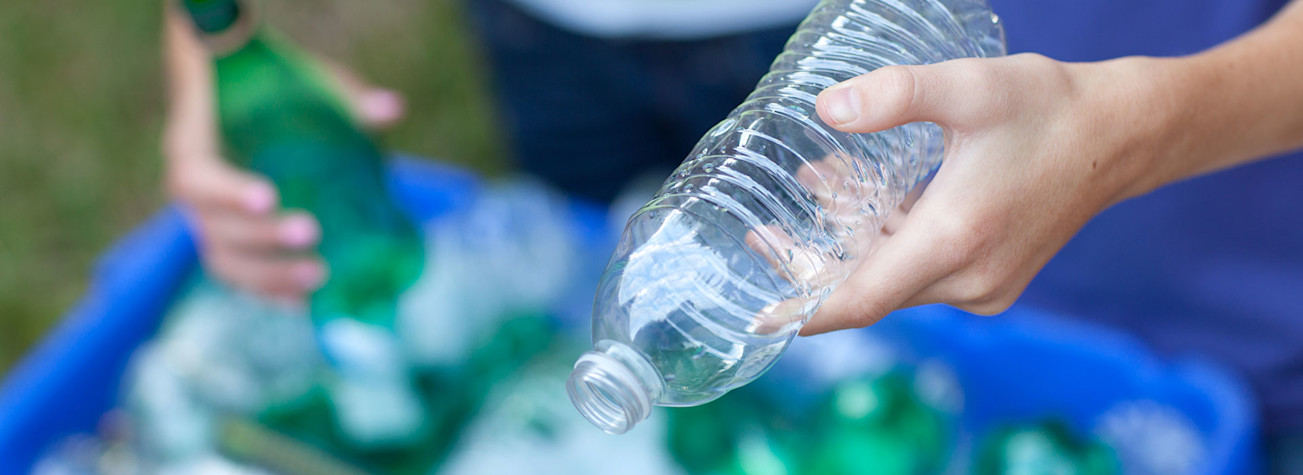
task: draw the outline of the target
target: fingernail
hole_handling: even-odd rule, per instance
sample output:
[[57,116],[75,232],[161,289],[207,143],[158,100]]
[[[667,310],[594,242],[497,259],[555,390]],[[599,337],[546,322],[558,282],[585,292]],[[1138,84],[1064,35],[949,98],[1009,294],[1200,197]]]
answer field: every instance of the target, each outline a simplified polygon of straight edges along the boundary
[[837,124],[845,124],[853,122],[859,118],[860,112],[860,103],[858,95],[854,93],[853,88],[846,86],[837,87],[826,92],[826,109],[832,120]]
[[375,120],[394,120],[401,116],[404,105],[400,95],[391,91],[384,90],[368,93],[363,100],[363,108],[367,116]]
[[319,238],[319,229],[315,220],[309,216],[299,215],[292,215],[285,218],[278,228],[279,239],[283,244],[292,248],[300,248],[307,247],[316,243]]
[[274,205],[275,197],[275,190],[270,186],[264,183],[259,183],[250,187],[245,193],[243,197],[243,201],[247,211],[255,213],[265,213],[270,211]]
[[305,291],[313,291],[319,288],[325,282],[326,273],[324,266],[318,263],[297,265],[292,271],[292,277],[296,283]]

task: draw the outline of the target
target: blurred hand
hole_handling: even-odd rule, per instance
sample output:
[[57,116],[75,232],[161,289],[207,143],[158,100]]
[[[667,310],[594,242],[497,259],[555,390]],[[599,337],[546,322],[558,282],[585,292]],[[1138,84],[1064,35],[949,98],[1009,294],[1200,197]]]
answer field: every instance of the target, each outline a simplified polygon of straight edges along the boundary
[[1145,177],[1162,134],[1158,104],[1149,104],[1162,92],[1145,90],[1148,62],[1127,59],[1091,64],[1065,64],[1032,54],[992,59],[966,59],[925,66],[887,67],[832,87],[818,96],[818,113],[825,122],[846,132],[869,133],[920,120],[939,124],[946,132],[945,158],[934,179],[906,215],[897,216],[842,285],[826,301],[801,333],[806,335],[873,324],[893,310],[930,303],[947,303],[978,314],[995,314],[1009,307],[1048,260],[1091,218],[1109,205],[1157,186],[1155,181]]
[[[301,210],[281,210],[276,189],[265,177],[235,167],[221,157],[208,58],[196,41],[179,26],[184,22],[172,23],[169,33],[169,69],[173,90],[164,140],[167,190],[181,204],[197,236],[203,263],[210,274],[236,287],[266,296],[291,301],[301,301],[304,296],[320,287],[327,279],[327,268],[314,250],[321,237],[320,226],[313,216]],[[322,61],[323,68],[334,80],[359,123],[369,127],[387,126],[401,119],[405,103],[399,94],[371,86],[344,68]]]

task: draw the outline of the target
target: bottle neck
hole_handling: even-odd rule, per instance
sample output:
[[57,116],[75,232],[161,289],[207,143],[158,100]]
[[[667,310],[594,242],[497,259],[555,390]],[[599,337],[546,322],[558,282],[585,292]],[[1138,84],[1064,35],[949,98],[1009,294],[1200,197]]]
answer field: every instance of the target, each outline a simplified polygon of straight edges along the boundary
[[256,16],[256,10],[248,2],[237,0],[180,0],[202,41],[212,54],[217,57],[223,57],[240,50],[256,35],[258,22]]
[[567,384],[567,390],[572,401],[584,417],[606,433],[622,434],[649,416],[653,405],[659,402],[665,391],[662,378],[647,359],[625,344],[609,340],[601,340],[595,346],[596,350],[585,353],[577,362]]

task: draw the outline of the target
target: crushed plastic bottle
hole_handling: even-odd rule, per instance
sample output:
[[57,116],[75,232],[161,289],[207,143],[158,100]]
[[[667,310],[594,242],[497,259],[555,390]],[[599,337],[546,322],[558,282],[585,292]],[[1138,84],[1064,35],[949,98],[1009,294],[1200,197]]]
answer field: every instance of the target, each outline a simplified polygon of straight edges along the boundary
[[391,448],[397,446],[410,446],[419,443],[423,435],[421,428],[427,423],[427,416],[411,376],[411,370],[403,357],[396,337],[386,328],[350,319],[340,318],[322,324],[319,331],[321,346],[335,371],[327,386],[330,394],[333,411],[342,432],[353,445],[360,447]]
[[300,397],[312,388],[314,380],[324,368],[313,334],[312,324],[299,312],[229,291],[210,282],[202,282],[177,304],[157,338],[144,346],[133,357],[125,386],[125,403],[134,422],[138,448],[144,458],[159,469],[198,458],[215,451],[214,429],[221,414],[250,413],[270,405],[277,405]]
[[824,0],[812,12],[749,98],[706,136],[650,202],[631,218],[597,292],[593,330],[595,349],[581,356],[566,387],[575,405],[593,424],[610,433],[623,433],[650,414],[651,405],[690,406],[705,403],[758,377],[782,354],[797,331],[860,259],[892,209],[940,164],[942,131],[934,124],[916,123],[874,134],[846,134],[819,122],[814,101],[821,89],[887,65],[934,63],[956,58],[997,56],[1004,53],[1002,28],[984,0]]
[[[455,475],[533,473],[600,474],[619,473],[623,475],[669,475],[680,473],[666,449],[665,429],[661,420],[630,436],[617,438],[592,430],[584,419],[573,411],[568,400],[560,390],[570,370],[569,358],[564,351],[548,351],[540,354],[512,378],[502,380],[485,396],[484,409],[462,435],[457,452],[435,473]],[[580,350],[580,335],[556,338],[553,349]]]
[[557,192],[529,179],[518,178],[495,184],[480,195],[470,207],[440,219],[425,228],[427,271],[400,300],[395,329],[404,351],[416,366],[429,369],[449,369],[465,364],[476,343],[485,340],[511,315],[548,310],[573,287],[577,269],[583,259],[570,236],[566,202]]
[[1199,467],[1205,466],[1208,455],[1204,442],[1195,426],[1185,415],[1173,408],[1151,401],[1122,401],[1100,416],[1094,433],[1115,451],[1123,473],[1135,475],[1170,475],[1196,473]]

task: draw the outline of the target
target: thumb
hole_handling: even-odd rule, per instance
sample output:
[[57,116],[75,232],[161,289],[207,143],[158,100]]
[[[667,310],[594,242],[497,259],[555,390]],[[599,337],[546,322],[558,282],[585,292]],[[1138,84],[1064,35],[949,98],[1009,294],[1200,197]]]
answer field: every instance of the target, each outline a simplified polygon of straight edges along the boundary
[[840,83],[823,91],[817,98],[816,107],[819,116],[824,122],[841,131],[856,133],[872,133],[913,122],[927,121],[945,125],[963,118],[972,101],[973,90],[962,86],[966,76],[965,67],[973,60],[957,60],[938,64],[918,66],[888,66]]
[[392,90],[375,86],[350,69],[327,59],[319,58],[318,60],[330,75],[353,115],[363,126],[376,129],[389,127],[402,119],[406,111],[406,103],[402,94]]

